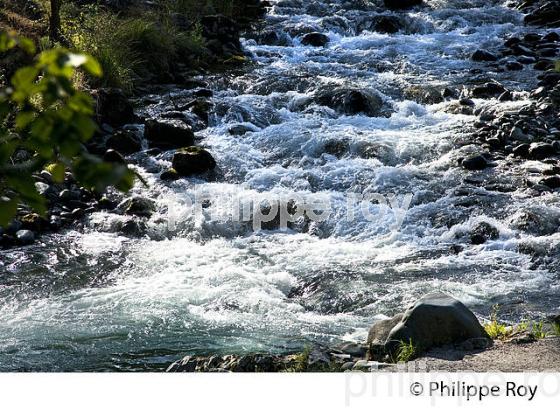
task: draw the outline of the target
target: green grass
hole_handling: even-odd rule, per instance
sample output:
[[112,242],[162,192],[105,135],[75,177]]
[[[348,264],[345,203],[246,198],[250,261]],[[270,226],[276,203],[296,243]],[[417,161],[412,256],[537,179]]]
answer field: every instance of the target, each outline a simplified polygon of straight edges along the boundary
[[546,337],[547,333],[544,329],[544,323],[541,321],[537,322],[533,322],[532,325],[530,334],[534,336],[536,340],[537,339],[542,339]]
[[[127,92],[132,92],[138,84],[151,80],[172,81],[179,62],[190,68],[198,68],[207,58],[208,53],[198,19],[203,15],[215,13],[232,14],[235,2],[227,1],[178,0],[180,1],[160,1],[160,7],[152,10],[140,9],[132,9],[118,15],[112,12],[97,6],[76,6],[72,3],[65,3],[63,11],[63,31],[65,38],[69,40],[73,48],[90,54],[100,62],[104,72],[103,78],[92,86],[108,86],[121,88]],[[187,27],[179,27],[176,18],[178,12],[185,20],[192,23]]]
[[496,340],[496,339],[503,340],[509,337],[512,333],[512,329],[505,324],[498,321],[499,305],[494,305],[492,309],[490,320],[488,323],[484,324],[484,328],[490,338]]
[[560,336],[560,323],[552,323],[551,327],[552,331],[552,334],[555,336]]
[[399,341],[399,346],[396,353],[396,362],[400,363],[403,362],[405,363],[408,362],[414,358],[416,354],[416,347],[411,339],[409,339],[409,342]]

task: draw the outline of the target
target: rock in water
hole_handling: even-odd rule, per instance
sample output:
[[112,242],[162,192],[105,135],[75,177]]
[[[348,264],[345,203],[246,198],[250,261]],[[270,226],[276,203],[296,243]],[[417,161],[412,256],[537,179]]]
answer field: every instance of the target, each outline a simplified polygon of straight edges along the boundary
[[156,208],[155,202],[150,199],[136,196],[136,197],[128,198],[124,200],[118,205],[118,209],[122,212],[128,215],[134,215],[144,217],[150,217]]
[[499,59],[495,55],[487,51],[483,50],[477,50],[472,54],[471,59],[478,62],[486,61],[490,62],[491,61],[496,61]]
[[20,230],[16,232],[16,239],[18,244],[21,245],[27,245],[32,244],[35,240],[35,236],[33,232],[29,230]]
[[107,139],[106,144],[107,148],[116,150],[123,154],[127,155],[132,154],[141,150],[142,146],[140,139],[133,131],[127,130],[120,130],[117,131]]
[[485,157],[481,155],[473,155],[462,160],[461,164],[465,169],[470,170],[482,170],[488,167],[488,163]]
[[[380,350],[389,354],[394,354],[398,349],[400,342],[413,343],[418,353],[423,352],[433,347],[454,343],[460,343],[470,339],[489,338],[485,331],[474,314],[461,302],[443,293],[438,292],[426,295],[405,311],[400,320],[396,317],[387,321],[384,325],[377,323],[371,328],[368,337],[370,356],[375,356]],[[398,323],[388,332],[389,327],[396,322]]]
[[556,151],[553,145],[549,143],[534,143],[529,146],[528,154],[531,159],[542,160],[547,158],[556,154]]
[[166,122],[155,120],[148,120],[145,125],[145,129],[144,134],[150,146],[163,149],[174,149],[194,145],[194,134],[191,128],[181,123],[170,122]]
[[419,5],[420,5],[424,2],[421,0],[384,0],[384,3],[387,8],[395,10],[404,9],[410,8]]
[[329,42],[329,38],[324,34],[316,32],[312,32],[312,33],[305,34],[302,38],[301,42],[303,45],[307,45],[317,47],[323,47]]
[[320,105],[326,106],[347,115],[352,115],[363,114],[374,117],[383,115],[384,102],[381,96],[376,92],[372,90],[362,90],[354,88],[340,87],[332,88],[326,87],[317,91],[314,97],[314,101]]
[[189,147],[177,151],[173,157],[172,164],[173,169],[181,176],[189,176],[197,174],[201,174],[214,169],[216,165],[216,162],[210,153],[204,149],[199,147]]

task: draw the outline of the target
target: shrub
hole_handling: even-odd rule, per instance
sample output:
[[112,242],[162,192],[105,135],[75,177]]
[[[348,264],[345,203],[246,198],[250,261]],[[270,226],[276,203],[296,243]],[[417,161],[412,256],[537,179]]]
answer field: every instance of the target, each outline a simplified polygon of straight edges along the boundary
[[[93,112],[93,102],[90,96],[75,89],[72,82],[76,69],[81,68],[93,76],[101,76],[101,69],[96,60],[86,55],[73,53],[58,47],[37,54],[32,64],[18,69],[12,77],[10,86],[0,90],[0,225],[7,225],[15,215],[19,204],[27,204],[39,213],[44,214],[46,210],[45,200],[37,190],[32,174],[48,165],[55,182],[62,182],[67,168],[73,173],[77,181],[87,188],[103,191],[109,184],[126,191],[132,187],[134,175],[126,166],[106,163],[86,152],[82,144],[92,137],[96,129],[96,125],[92,118]],[[35,47],[32,41],[10,33],[0,32],[0,53],[19,47],[31,55],[35,55]],[[29,160],[14,162],[13,157],[17,149],[24,149],[32,155]]]

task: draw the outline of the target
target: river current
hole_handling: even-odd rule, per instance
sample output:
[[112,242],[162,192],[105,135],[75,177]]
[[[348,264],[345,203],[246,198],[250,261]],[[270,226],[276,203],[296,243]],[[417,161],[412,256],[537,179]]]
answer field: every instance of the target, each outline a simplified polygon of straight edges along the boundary
[[[134,194],[155,199],[158,211],[146,222],[147,233],[138,239],[115,232],[115,223],[129,217],[100,212],[90,215],[85,229],[42,237],[37,245],[0,252],[0,370],[89,371],[162,369],[184,354],[292,352],[312,343],[334,344],[344,340],[365,341],[368,328],[375,320],[394,313],[429,291],[442,290],[465,302],[479,317],[488,317],[492,305],[499,304],[505,317],[517,320],[546,314],[560,306],[557,261],[519,251],[525,245],[547,249],[558,247],[560,236],[556,231],[534,234],[517,228],[524,212],[535,212],[557,222],[560,215],[557,193],[536,197],[528,195],[520,182],[532,169],[512,170],[498,161],[497,167],[477,174],[457,166],[457,159],[471,148],[467,143],[477,117],[451,108],[457,101],[419,100],[414,95],[449,88],[461,91],[464,86],[495,78],[519,96],[513,103],[474,99],[476,106],[502,111],[528,104],[528,93],[537,79],[531,67],[515,72],[492,70],[469,59],[476,49],[496,50],[507,36],[536,30],[522,26],[523,15],[500,1],[429,0],[424,7],[397,13],[403,25],[397,34],[376,33],[369,23],[374,15],[387,14],[381,1],[274,1],[262,30],[279,32],[277,45],[265,45],[258,34],[242,40],[254,63],[235,75],[205,77],[214,93],[210,126],[196,134],[219,164],[214,179],[191,178],[162,183],[158,174],[169,165],[172,152],[153,157],[141,152],[130,158],[149,184],[134,187]],[[325,220],[296,222],[287,229],[253,229],[251,223],[233,220],[230,210],[261,198],[313,198],[327,201],[330,213]],[[318,103],[311,97],[330,87],[362,90],[381,98],[382,106],[376,115],[343,113]],[[189,92],[174,87],[167,92],[150,96],[143,112],[162,112],[171,99],[179,100]],[[471,244],[468,234],[482,221],[498,229],[499,236],[480,244]],[[372,203],[364,207],[352,198],[365,193],[394,196],[395,207]],[[302,34],[312,31],[323,32],[330,40],[324,48],[301,45]],[[208,200],[197,213],[186,205],[203,193]],[[244,126],[243,135],[232,135],[232,126]],[[490,189],[491,184],[509,184],[513,189]]]

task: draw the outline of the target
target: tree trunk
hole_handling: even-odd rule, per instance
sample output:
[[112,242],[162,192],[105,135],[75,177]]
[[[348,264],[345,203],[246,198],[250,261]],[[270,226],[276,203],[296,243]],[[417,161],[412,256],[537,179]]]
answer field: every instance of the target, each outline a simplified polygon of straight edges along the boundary
[[51,41],[55,42],[59,42],[61,39],[61,33],[60,8],[62,0],[50,0],[51,11],[49,25],[49,36]]

